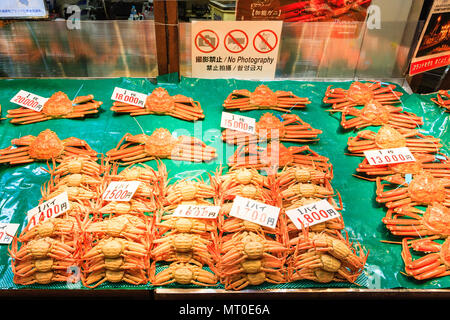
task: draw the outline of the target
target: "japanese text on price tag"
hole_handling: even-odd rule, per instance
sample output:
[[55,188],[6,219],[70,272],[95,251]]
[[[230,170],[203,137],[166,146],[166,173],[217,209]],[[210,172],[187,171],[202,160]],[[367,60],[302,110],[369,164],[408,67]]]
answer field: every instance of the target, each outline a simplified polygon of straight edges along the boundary
[[226,112],[222,112],[221,123],[221,127],[223,128],[230,129],[250,134],[254,134],[255,132],[255,119],[253,118],[234,114]]
[[391,164],[416,161],[408,147],[403,147],[399,148],[384,149],[364,151],[365,156],[367,160],[370,165],[380,165]]
[[70,206],[67,192],[63,192],[55,197],[43,203],[32,209],[27,212],[27,216],[29,223],[28,227],[31,228],[40,223],[48,219],[56,217],[69,210]]
[[9,101],[11,102],[19,105],[33,110],[39,112],[42,110],[43,106],[48,99],[23,90],[21,90]]
[[147,95],[145,94],[117,87],[116,86],[111,97],[111,100],[127,103],[131,105],[138,106],[143,108],[145,106],[145,102],[147,98]]
[[291,210],[287,210],[286,214],[298,229],[305,227],[311,226],[325,221],[339,217],[340,215],[327,200],[322,200],[317,202],[302,206]]
[[220,206],[193,205],[179,205],[174,211],[173,216],[178,217],[198,218],[213,219],[217,218],[218,214],[220,210]]
[[111,181],[107,188],[103,194],[102,199],[106,201],[130,201],[140,184],[140,181]]
[[15,223],[0,223],[0,244],[10,244],[19,226],[19,224]]
[[272,228],[276,227],[277,222],[280,210],[280,208],[272,206],[250,199],[237,196],[236,197],[231,208],[230,215],[241,219],[253,222],[260,225]]

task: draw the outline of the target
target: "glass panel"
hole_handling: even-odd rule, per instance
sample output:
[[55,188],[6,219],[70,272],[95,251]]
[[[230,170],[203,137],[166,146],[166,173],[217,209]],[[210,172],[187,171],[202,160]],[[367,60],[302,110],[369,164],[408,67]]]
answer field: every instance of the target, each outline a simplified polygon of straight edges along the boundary
[[79,28],[71,29],[66,21],[20,21],[9,24],[0,29],[0,76],[5,77],[150,77],[155,77],[157,73],[157,67],[154,25],[154,21],[150,20],[135,21],[123,20],[106,20],[104,21],[80,21]]

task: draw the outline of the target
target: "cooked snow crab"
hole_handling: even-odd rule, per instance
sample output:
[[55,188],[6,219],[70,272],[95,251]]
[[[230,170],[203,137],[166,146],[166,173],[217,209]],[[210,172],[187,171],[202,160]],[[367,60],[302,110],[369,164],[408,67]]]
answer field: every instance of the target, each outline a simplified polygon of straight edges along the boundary
[[[435,241],[435,237],[429,237],[420,239],[412,240],[405,238],[402,239],[402,258],[405,264],[405,271],[407,275],[413,277],[418,280],[426,280],[450,275],[450,238],[448,238],[441,244]],[[414,251],[421,252],[426,252],[426,255],[415,260],[413,260],[410,250],[410,246]]]
[[54,270],[42,272],[36,272],[29,276],[23,277],[14,275],[13,281],[17,284],[23,285],[42,284],[49,284],[53,282],[67,282],[71,281],[73,282],[77,282],[76,278],[74,278],[72,274],[66,271]]
[[156,202],[149,200],[146,201],[142,199],[132,199],[128,202],[122,201],[118,202],[116,201],[112,201],[105,204],[97,209],[98,213],[102,215],[106,214],[110,214],[121,215],[126,214],[142,216],[146,213],[150,213],[155,211],[157,207]]
[[415,207],[405,206],[407,207],[400,207],[395,215],[393,209],[389,209],[382,221],[393,235],[402,236],[414,236],[418,237],[433,236],[439,236],[443,238],[450,236],[450,208],[438,203],[432,203],[426,207],[425,211]]
[[292,185],[298,183],[306,183],[323,184],[327,181],[330,181],[333,177],[333,169],[331,165],[324,171],[316,169],[314,167],[303,165],[296,165],[283,168],[283,170],[277,173],[277,180],[280,186],[287,188]]
[[307,98],[302,98],[295,95],[291,92],[285,91],[273,91],[265,85],[261,85],[256,88],[254,92],[245,89],[237,90],[233,90],[226,99],[223,104],[224,109],[237,109],[241,111],[245,111],[261,109],[270,109],[290,113],[292,108],[304,108],[312,102]]
[[165,202],[166,210],[170,210],[173,209],[180,204],[185,204],[195,200],[204,200],[215,197],[215,191],[213,187],[200,179],[196,180],[180,180],[168,186],[166,191]]
[[170,235],[174,233],[185,233],[206,235],[210,232],[217,232],[217,227],[213,221],[208,221],[211,219],[197,219],[193,218],[179,217],[168,214],[165,215],[162,215],[160,221],[155,223],[156,231],[158,235],[164,235],[162,234]]
[[290,114],[284,114],[278,117],[271,113],[264,113],[256,124],[255,134],[249,134],[235,130],[229,129],[225,129],[222,133],[222,139],[225,143],[242,145],[243,144],[247,145],[253,143],[258,143],[273,140],[296,142],[311,142],[318,141],[318,135],[322,133],[322,131],[313,127],[301,119],[298,115]]
[[361,110],[354,107],[349,107],[338,110],[342,112],[341,125],[344,129],[359,129],[371,126],[379,126],[387,124],[395,128],[399,128],[414,129],[423,124],[423,118],[416,115],[416,114],[402,111],[402,107],[396,107],[388,105],[384,105],[377,101],[373,100],[365,104]]
[[[429,205],[436,202],[442,204],[447,207],[450,207],[450,179],[443,178],[441,179],[433,177],[430,173],[425,172],[414,176],[408,184],[404,178],[397,176],[393,176],[382,178],[388,182],[387,184],[383,184],[380,177],[378,177],[376,183],[377,187],[376,192],[377,196],[376,201],[380,203],[384,203],[387,208],[400,208],[406,205],[410,206],[421,205]],[[390,188],[390,190],[385,190],[385,188]]]
[[335,192],[332,187],[329,181],[327,179],[323,185],[308,183],[299,183],[293,184],[287,188],[281,191],[280,196],[285,200],[291,202],[299,199],[306,198],[329,198],[334,196]]
[[107,169],[89,156],[83,155],[74,155],[72,156],[68,156],[61,159],[57,165],[55,160],[53,163],[53,167],[46,170],[51,175],[55,177],[60,177],[68,175],[77,174],[84,176],[89,176],[98,179],[105,171]]
[[363,82],[356,81],[350,85],[349,89],[335,88],[331,88],[331,85],[327,88],[323,102],[327,104],[332,104],[332,109],[339,110],[347,107],[362,106],[373,100],[374,100],[383,104],[393,104],[401,102],[400,97],[404,94],[393,90],[397,87],[391,83],[383,87],[382,83],[377,81],[373,82]]
[[64,242],[48,237],[42,238],[37,238],[21,244],[20,250],[18,247],[17,240],[18,239],[14,238],[12,243],[11,248],[7,248],[12,259],[17,260],[51,258],[59,260],[63,260],[68,258],[72,258],[73,254],[76,250],[74,243],[69,244],[69,242]]
[[243,231],[236,233],[231,233],[223,237],[220,247],[220,261],[219,263],[222,268],[232,265],[238,264],[245,260],[261,259],[263,258],[279,260],[283,260],[288,251],[288,248],[278,241],[255,232],[249,231]]
[[[15,265],[12,265],[12,270],[14,274],[15,282],[21,284],[28,281],[23,278],[28,278],[38,273],[51,272],[66,272],[71,267],[76,265],[75,259],[56,260],[52,258],[44,258],[42,259],[35,259],[37,260],[30,259],[24,260]],[[34,280],[40,280],[38,275]],[[35,283],[39,283],[38,281]]]
[[30,163],[35,161],[50,160],[54,159],[59,162],[66,157],[71,156],[87,156],[93,160],[97,160],[97,152],[90,147],[86,141],[72,137],[61,140],[54,132],[47,128],[36,136],[29,135],[16,139],[11,140],[12,145],[4,149],[0,150],[0,163],[7,163],[11,165]]
[[139,285],[148,283],[148,279],[146,273],[141,269],[132,269],[118,270],[100,269],[102,270],[95,271],[82,278],[83,285],[89,288],[95,288],[106,282],[118,283],[119,282],[125,282],[129,283],[133,285]]
[[8,110],[7,114],[7,118],[11,118],[11,123],[18,124],[28,124],[58,118],[82,118],[89,114],[93,114],[98,113],[98,109],[103,103],[99,101],[95,101],[93,95],[81,96],[76,97],[71,101],[64,92],[59,91],[55,93],[45,102],[41,111],[40,112],[24,107]]
[[280,168],[288,166],[303,165],[326,171],[329,167],[331,165],[328,158],[320,155],[312,150],[307,146],[303,146],[299,147],[295,146],[289,147],[285,147],[282,143],[275,141],[271,141],[265,148],[255,144],[247,146],[243,145],[238,146],[238,147],[233,155],[228,158],[228,166],[262,169],[260,168]]
[[436,98],[431,98],[431,102],[432,101],[441,107],[447,110],[448,111],[450,111],[450,91],[440,90],[439,90],[436,96]]
[[[181,135],[176,139],[166,128],[158,128],[150,136],[145,134],[132,135],[128,133],[121,139],[116,148],[105,153],[110,161],[117,161],[121,165],[126,165],[158,159],[167,158],[174,160],[197,162],[209,161],[217,157],[216,149],[207,145],[202,141],[194,137]],[[121,144],[125,141],[125,144]]]
[[151,256],[154,261],[178,261],[183,258],[183,254],[189,253],[189,261],[195,260],[202,264],[213,265],[213,256],[210,251],[211,251],[213,244],[212,240],[201,234],[187,233],[173,233],[175,234],[165,235],[160,238],[153,240],[154,247],[151,251]]
[[371,180],[375,181],[377,176],[382,177],[393,175],[400,175],[403,177],[408,174],[412,175],[412,176],[423,172],[427,172],[437,178],[450,177],[450,162],[447,156],[440,154],[438,159],[435,154],[426,154],[416,153],[414,155],[415,161],[403,163],[380,165],[376,165],[376,166],[369,164],[365,157],[356,169],[357,172],[365,174],[364,176],[354,175],[357,177],[367,180]]
[[80,227],[79,222],[76,218],[69,216],[65,217],[61,217],[51,218],[39,223],[31,228],[30,229],[28,224],[22,231],[18,238],[21,243],[30,241],[34,239],[43,238],[55,238],[58,240],[63,241],[63,239],[73,241],[75,236],[81,231]]
[[287,280],[285,274],[278,270],[271,270],[267,268],[263,268],[265,269],[258,272],[252,273],[248,273],[244,272],[225,277],[223,281],[225,289],[230,290],[241,290],[250,285],[253,286],[257,286],[262,284],[266,282],[277,284],[285,283]]
[[319,282],[344,281],[354,283],[362,272],[366,262],[368,254],[366,254],[360,244],[354,244],[349,242],[348,237],[345,239],[339,231],[335,231],[334,234],[324,233],[313,233],[306,231],[297,237],[290,240],[294,250],[289,262],[289,276],[292,281],[304,279],[308,279]]
[[146,245],[118,237],[105,237],[94,243],[91,247],[85,248],[86,252],[82,254],[81,259],[85,261],[93,261],[100,258],[103,259],[107,258],[130,257],[145,259],[147,259],[148,255],[148,249]]
[[152,270],[150,280],[151,284],[159,286],[167,285],[173,283],[184,285],[212,286],[216,286],[218,283],[218,277],[213,273],[203,268],[199,265],[195,263],[179,262],[173,262],[166,268],[156,274],[156,265],[155,261],[152,265],[151,270]]
[[406,147],[413,153],[437,153],[442,146],[439,138],[425,135],[414,129],[396,129],[389,125],[383,125],[376,133],[369,130],[362,130],[354,137],[349,137],[347,145],[350,152],[354,155],[363,156],[365,151],[372,150]]
[[154,89],[150,95],[148,95],[143,108],[141,107],[122,102],[115,101],[112,106],[111,110],[118,113],[128,113],[132,116],[146,115],[150,114],[169,115],[173,117],[188,121],[196,121],[205,117],[203,111],[199,102],[192,99],[192,98],[179,94],[171,96],[165,88],[159,87]]

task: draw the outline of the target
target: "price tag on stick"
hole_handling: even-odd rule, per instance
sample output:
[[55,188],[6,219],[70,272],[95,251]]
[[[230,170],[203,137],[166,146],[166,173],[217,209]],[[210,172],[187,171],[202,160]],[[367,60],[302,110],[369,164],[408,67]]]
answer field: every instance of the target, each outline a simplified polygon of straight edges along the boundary
[[0,223],[0,244],[10,244],[19,226],[19,224],[15,223]]
[[173,216],[178,217],[198,218],[213,219],[217,218],[220,210],[220,206],[195,205],[179,205],[174,211]]
[[9,101],[11,102],[38,112],[41,112],[43,106],[48,99],[23,90],[21,90]]
[[46,219],[54,218],[62,214],[70,209],[70,205],[67,192],[63,192],[55,197],[43,203],[32,209],[27,212],[27,216],[29,223],[28,227],[31,228],[42,222],[48,220]]
[[238,131],[250,134],[255,134],[255,122],[256,122],[254,118],[238,115],[226,112],[222,112],[221,125],[222,128],[235,130]]
[[280,210],[280,208],[268,205],[267,204],[250,199],[238,196],[237,195],[234,201],[230,212],[230,216],[236,217],[245,220],[253,222],[260,225],[272,228],[276,227],[277,222]]
[[340,215],[335,209],[326,199],[320,201],[299,207],[291,210],[287,210],[286,214],[298,229],[300,229],[320,223],[339,217]]
[[122,201],[126,202],[131,200],[134,194],[139,186],[141,182],[139,181],[112,181],[107,188],[103,194],[102,199],[106,201]]
[[144,108],[146,99],[147,99],[147,95],[145,94],[117,87],[116,86],[111,97],[111,100],[117,101]]
[[401,147],[399,148],[384,149],[364,151],[365,156],[367,160],[370,165],[382,165],[400,163],[416,161],[413,155],[407,147]]

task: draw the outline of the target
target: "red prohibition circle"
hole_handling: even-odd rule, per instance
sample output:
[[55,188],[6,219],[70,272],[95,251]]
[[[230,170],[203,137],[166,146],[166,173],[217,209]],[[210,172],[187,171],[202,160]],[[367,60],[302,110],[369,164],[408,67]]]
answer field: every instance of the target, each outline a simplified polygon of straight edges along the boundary
[[[217,34],[212,30],[208,29],[207,29],[200,31],[196,36],[194,42],[196,47],[200,52],[205,53],[210,53],[216,50],[219,44],[219,38]],[[214,34],[217,40],[215,46],[212,44],[211,44],[209,40],[202,35],[203,32],[210,32]],[[200,49],[198,45],[198,39],[199,37],[203,39],[211,48],[211,50],[208,50]]]
[[[278,38],[275,32],[269,29],[264,29],[266,30],[262,30],[256,34],[253,40],[253,45],[255,50],[260,53],[268,53],[272,51],[276,47],[278,42]],[[272,45],[271,45],[260,35],[264,32],[270,32],[275,38],[275,43]],[[259,38],[266,44],[266,46],[270,49],[268,50],[261,50],[256,47],[256,39]]]
[[[224,45],[227,50],[232,53],[239,53],[243,51],[247,47],[249,40],[248,41],[248,36],[244,31],[237,29],[235,29],[230,31],[225,35],[224,40]],[[240,44],[236,38],[231,34],[233,32],[238,32],[242,33],[245,37],[245,44],[244,46]],[[232,42],[236,44],[241,48],[237,50],[231,50],[227,45],[227,41],[230,37],[232,41]]]

